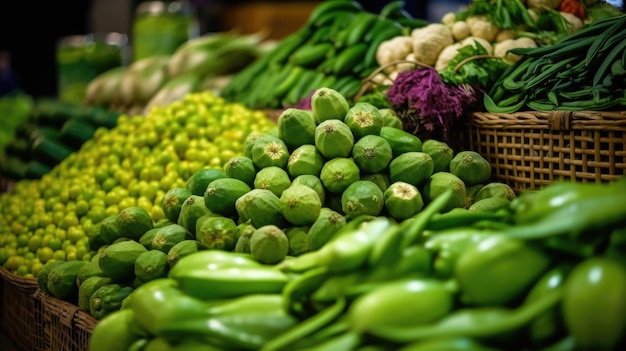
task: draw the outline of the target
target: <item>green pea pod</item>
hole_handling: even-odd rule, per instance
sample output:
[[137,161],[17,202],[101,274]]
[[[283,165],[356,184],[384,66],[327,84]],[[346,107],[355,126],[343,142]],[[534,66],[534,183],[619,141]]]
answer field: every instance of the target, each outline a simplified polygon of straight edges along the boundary
[[388,282],[371,291],[357,297],[351,304],[347,312],[347,321],[354,332],[365,332],[380,326],[406,326],[424,324],[433,322],[449,313],[453,307],[453,295],[443,282],[431,279],[420,279],[414,278]]
[[434,254],[433,266],[434,274],[438,277],[446,279],[454,276],[454,269],[456,262],[461,254],[468,248],[491,235],[495,233],[469,227],[460,227],[436,232],[430,235],[423,247]]
[[152,335],[158,335],[159,331],[165,326],[189,319],[206,318],[209,314],[209,305],[200,300],[191,297],[184,294],[178,289],[175,281],[168,278],[160,278],[155,280],[145,283],[133,291],[130,306],[127,310],[133,311],[135,319]]
[[[559,306],[555,306],[532,320],[529,324],[527,330],[529,342],[535,347],[548,345],[547,344],[565,336],[565,330],[562,315]],[[568,264],[559,264],[548,271],[542,276],[528,293],[523,303],[531,303],[540,299],[547,294],[554,290],[562,287],[571,268]]]
[[401,343],[411,343],[431,339],[447,339],[463,337],[472,338],[487,338],[499,336],[522,328],[539,315],[560,302],[563,296],[563,289],[555,289],[538,300],[528,304],[524,304],[514,309],[502,307],[486,307],[464,308],[458,309],[433,323],[400,326],[389,324],[382,324],[370,329],[368,333],[385,340]]
[[483,345],[479,341],[466,337],[456,337],[452,338],[437,338],[420,341],[403,346],[397,351],[499,351],[497,349]]
[[302,272],[316,267],[323,266],[327,267],[330,272],[336,273],[349,271],[363,266],[367,261],[370,252],[374,244],[383,234],[386,230],[395,224],[389,218],[383,217],[377,217],[377,218],[364,222],[354,230],[337,235],[323,246],[319,250],[305,253],[292,259],[283,261],[279,266],[283,271]]
[[129,349],[136,341],[142,339],[142,336],[133,333],[132,328],[129,328],[135,317],[134,311],[127,309],[114,311],[99,321],[93,330],[89,342],[89,350],[96,351],[125,350]]
[[626,268],[620,263],[607,257],[591,257],[577,264],[567,278],[564,285],[565,291],[562,306],[562,312],[566,327],[574,339],[577,349],[586,350],[611,350],[618,349],[617,345],[624,340],[626,328]]
[[491,235],[479,241],[462,252],[455,263],[454,276],[458,282],[463,298],[466,303],[477,305],[500,305],[510,302],[521,295],[525,291],[540,277],[549,266],[550,262],[548,255],[521,240],[514,239],[501,235]]
[[181,335],[204,339],[211,343],[231,349],[246,350],[258,350],[267,343],[298,324],[299,320],[283,309],[283,297],[279,294],[253,294],[236,298],[210,309],[210,313],[203,317],[192,317],[161,326],[158,333],[168,338],[180,337]]

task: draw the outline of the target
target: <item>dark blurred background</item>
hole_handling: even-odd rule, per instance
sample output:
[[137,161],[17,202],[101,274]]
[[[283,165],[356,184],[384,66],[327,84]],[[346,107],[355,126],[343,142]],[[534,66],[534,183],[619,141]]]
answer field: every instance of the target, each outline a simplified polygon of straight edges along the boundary
[[[131,28],[136,6],[143,1],[137,0],[64,0],[50,1],[40,0],[36,1],[1,1],[0,10],[0,95],[17,88],[35,97],[57,96],[57,84],[56,47],[60,39],[67,36],[79,34],[116,32],[126,34],[132,42]],[[298,1],[276,0],[271,1],[245,0],[190,0],[198,19],[200,34],[240,27],[246,31],[252,31],[260,26],[270,26],[272,38],[279,39],[296,30],[303,24],[310,12],[320,1]],[[457,11],[468,4],[470,0],[407,0],[405,9],[415,17],[436,21],[447,11]],[[391,0],[360,0],[363,7],[376,13]]]

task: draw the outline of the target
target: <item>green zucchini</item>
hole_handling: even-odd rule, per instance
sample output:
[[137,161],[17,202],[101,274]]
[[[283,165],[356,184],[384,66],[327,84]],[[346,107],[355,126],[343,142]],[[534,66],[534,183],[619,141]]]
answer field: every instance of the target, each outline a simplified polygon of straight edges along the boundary
[[86,141],[92,138],[97,128],[86,120],[81,118],[72,118],[65,122],[62,127],[60,131],[59,139],[61,142],[75,150],[79,149],[82,144]]

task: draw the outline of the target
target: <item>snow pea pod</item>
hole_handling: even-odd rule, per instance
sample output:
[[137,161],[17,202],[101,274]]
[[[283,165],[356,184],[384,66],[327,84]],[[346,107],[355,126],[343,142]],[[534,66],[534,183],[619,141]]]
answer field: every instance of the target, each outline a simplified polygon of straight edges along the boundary
[[549,266],[550,258],[545,253],[521,240],[514,239],[501,235],[491,235],[463,251],[456,263],[454,270],[454,276],[458,282],[464,302],[475,305],[501,305],[509,302],[516,298],[533,284]]
[[565,281],[565,293],[562,305],[562,312],[566,327],[574,339],[577,349],[586,350],[615,350],[620,342],[623,342],[626,329],[626,269],[621,263],[606,257],[597,256],[586,259],[575,266]]

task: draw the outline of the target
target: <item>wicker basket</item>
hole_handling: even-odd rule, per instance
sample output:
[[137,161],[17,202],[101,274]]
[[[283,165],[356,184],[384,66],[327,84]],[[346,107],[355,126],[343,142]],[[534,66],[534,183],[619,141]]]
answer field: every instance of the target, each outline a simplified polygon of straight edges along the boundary
[[10,337],[15,345],[19,350],[30,351],[49,350],[46,334],[45,333],[41,301],[38,297],[37,293],[38,289],[37,280],[30,278],[25,278],[15,275],[0,266],[0,277],[2,281],[2,287],[1,300],[2,306],[1,311],[0,326],[5,333]]
[[45,327],[45,333],[49,340],[49,351],[85,351],[89,349],[89,339],[94,328],[97,323],[97,320],[74,304],[68,302],[45,294],[41,292],[41,299],[43,307]]
[[557,180],[568,180],[599,183],[614,180],[623,176],[626,168],[626,111],[528,111],[509,114],[497,114],[485,112],[476,112],[471,115],[463,135],[465,147],[481,154],[491,163],[494,179],[508,184],[518,193],[526,189],[536,190]]

